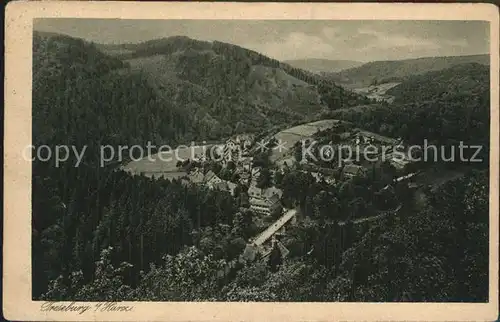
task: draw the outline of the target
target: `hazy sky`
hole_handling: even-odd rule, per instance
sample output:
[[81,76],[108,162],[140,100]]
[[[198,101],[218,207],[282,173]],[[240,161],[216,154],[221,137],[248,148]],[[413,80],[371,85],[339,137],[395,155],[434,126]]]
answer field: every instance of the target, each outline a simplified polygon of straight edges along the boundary
[[433,56],[483,54],[489,52],[489,26],[487,22],[475,21],[365,21],[277,20],[273,21],[239,20],[126,20],[104,19],[41,19],[35,21],[35,30],[61,33],[101,43],[135,43],[158,38],[180,35],[201,40],[216,40],[236,44],[262,53],[280,60],[310,58],[340,59],[366,61],[379,60],[389,60]]

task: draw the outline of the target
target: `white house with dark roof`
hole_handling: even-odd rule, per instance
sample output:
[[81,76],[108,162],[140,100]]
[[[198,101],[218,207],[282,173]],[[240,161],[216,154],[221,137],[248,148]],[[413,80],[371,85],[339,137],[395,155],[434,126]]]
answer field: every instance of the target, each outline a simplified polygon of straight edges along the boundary
[[238,148],[238,142],[232,138],[227,139],[224,146],[224,150],[234,150]]
[[242,170],[247,172],[251,172],[252,171],[253,157],[248,157],[250,156],[245,157],[244,158],[242,154],[242,158],[239,160],[237,160],[239,165],[240,165]]
[[209,188],[213,188],[213,186],[223,181],[222,179],[217,176],[214,172],[210,170],[210,171],[207,172],[204,179],[204,184],[208,186]]
[[203,183],[205,179],[205,175],[197,168],[195,168],[190,172],[188,177],[191,182],[197,184]]
[[274,195],[268,198],[267,197],[263,198],[250,198],[249,203],[250,201],[250,209],[257,213],[265,215],[269,215],[277,211],[281,208],[280,198],[276,195]]
[[280,189],[273,187],[265,189],[258,188],[254,185],[251,185],[247,192],[250,199],[250,209],[257,213],[268,215],[278,210],[282,207],[280,200],[282,196],[282,192]]
[[262,189],[255,186],[256,185],[251,185],[248,189],[248,191],[247,192],[250,198],[262,198]]
[[253,139],[254,141],[254,135],[250,134],[239,134],[241,135],[237,135],[235,141],[244,149],[248,149],[252,144]]

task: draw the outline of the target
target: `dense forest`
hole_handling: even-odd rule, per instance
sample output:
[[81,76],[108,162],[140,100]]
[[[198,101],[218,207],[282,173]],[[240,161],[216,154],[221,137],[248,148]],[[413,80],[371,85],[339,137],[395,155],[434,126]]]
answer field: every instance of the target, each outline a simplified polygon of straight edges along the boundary
[[[237,261],[249,237],[259,232],[248,209],[243,207],[246,197],[241,186],[235,195],[198,186],[187,186],[180,181],[133,176],[112,166],[98,167],[99,145],[165,144],[182,143],[190,139],[220,138],[245,128],[229,122],[223,124],[233,127],[220,132],[210,132],[206,118],[197,118],[198,108],[186,108],[191,101],[198,99],[181,90],[174,92],[188,95],[169,100],[171,88],[160,88],[166,84],[146,71],[135,69],[131,60],[161,53],[175,60],[176,85],[190,83],[189,88],[219,88],[213,95],[219,102],[234,93],[256,96],[249,74],[231,75],[232,71],[251,70],[259,66],[275,69],[277,74],[317,87],[319,99],[317,111],[323,113],[342,107],[342,114],[351,106],[368,101],[316,76],[239,47],[221,43],[198,43],[181,37],[120,48],[127,56],[105,54],[102,47],[69,37],[34,33],[33,49],[33,145],[62,145],[87,146],[83,163],[77,168],[71,159],[59,166],[37,160],[33,163],[32,265],[33,298],[50,300],[305,301],[486,301],[488,293],[488,171],[471,169],[461,178],[441,186],[421,201],[403,186],[388,195],[378,193],[387,182],[382,167],[354,180],[341,180],[334,185],[316,181],[307,173],[291,169],[273,179],[282,190],[285,206],[300,208],[301,220],[289,232],[283,242],[291,253],[277,267],[261,261],[243,264]],[[371,129],[381,124],[386,127],[382,132],[408,137],[433,134],[435,138],[472,138],[486,141],[488,133],[471,130],[479,126],[486,127],[488,95],[477,96],[446,96],[432,102],[398,106],[397,111],[386,105],[365,115],[340,116],[354,119]],[[233,105],[206,102],[208,113],[216,121],[230,114]],[[299,106],[274,123],[285,124],[303,121],[308,111]],[[391,209],[398,204],[403,206],[396,216],[389,214],[378,221],[353,225],[352,220],[376,215]],[[412,112],[418,115],[420,122],[434,122],[436,133],[417,132],[417,122]],[[215,58],[209,75],[201,67],[207,58]],[[275,93],[272,88],[263,86],[259,91]],[[272,124],[264,122],[258,130],[264,130]],[[460,125],[449,123],[460,119]],[[463,113],[471,116],[463,120]]]
[[[248,263],[231,275],[220,275],[221,271],[243,251],[245,238],[255,233],[248,215],[238,211],[229,195],[212,192],[187,189],[175,182],[133,178],[117,172],[107,181],[110,187],[80,206],[82,211],[61,206],[61,201],[54,198],[53,189],[45,185],[51,205],[44,205],[44,210],[51,210],[51,221],[36,224],[43,233],[34,232],[34,262],[44,267],[35,280],[42,290],[44,273],[52,280],[41,298],[56,300],[68,299],[83,300],[218,300],[241,301],[467,301],[485,301],[487,296],[488,238],[488,173],[472,172],[459,181],[443,186],[423,205],[418,205],[403,194],[395,197],[405,201],[405,206],[396,217],[389,216],[374,223],[347,226],[342,234],[338,233],[336,213],[345,213],[337,201],[357,196],[356,206],[349,205],[350,217],[367,216],[374,207],[364,202],[373,198],[366,180],[334,186],[322,186],[298,173],[286,175],[282,182],[287,198],[303,203],[304,219],[288,233],[284,243],[291,253],[275,272],[264,262]],[[106,203],[98,220],[96,210]]]
[[452,98],[458,94],[463,97],[472,96],[483,96],[489,91],[490,75],[488,66],[475,63],[467,63],[458,65],[445,69],[412,76],[400,84],[388,90],[386,94],[394,96],[396,103],[409,103],[417,101],[427,101],[431,100]]
[[201,41],[179,36],[143,42],[145,43],[116,46],[98,45],[102,50],[129,63],[131,71],[146,74],[150,85],[155,88],[158,95],[187,110],[197,124],[197,128],[201,128],[213,139],[236,132],[257,132],[263,128],[285,123],[298,123],[316,118],[326,111],[370,102],[367,98],[346,90],[323,77],[291,66],[253,51],[234,45],[216,41],[212,42]]

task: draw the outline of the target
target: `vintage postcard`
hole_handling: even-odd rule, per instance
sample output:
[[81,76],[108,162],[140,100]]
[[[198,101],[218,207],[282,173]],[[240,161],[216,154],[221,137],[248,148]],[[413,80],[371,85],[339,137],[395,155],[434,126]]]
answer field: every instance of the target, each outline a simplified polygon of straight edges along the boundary
[[495,321],[498,317],[499,33],[498,7],[486,4],[177,3],[17,1],[6,8],[3,311],[7,319],[26,321]]

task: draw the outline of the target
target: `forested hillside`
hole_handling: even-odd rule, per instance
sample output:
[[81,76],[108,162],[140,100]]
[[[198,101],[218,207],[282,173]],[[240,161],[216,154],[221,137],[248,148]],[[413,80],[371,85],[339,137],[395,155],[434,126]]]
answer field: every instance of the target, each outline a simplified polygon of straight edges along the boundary
[[286,123],[293,123],[317,118],[320,114],[329,110],[348,107],[370,101],[364,97],[345,90],[322,77],[267,57],[259,53],[234,45],[215,41],[211,43],[179,36],[149,41],[135,45],[110,46],[100,45],[102,50],[122,59],[130,64],[132,72],[144,74],[160,96],[167,98],[175,105],[182,105],[188,108],[190,113],[205,131],[213,136],[227,135],[235,130],[241,132],[255,131],[263,127]]
[[456,65],[474,63],[489,66],[490,55],[472,55],[470,56],[431,57],[393,61],[377,61],[367,63],[358,67],[348,69],[332,74],[328,74],[329,78],[341,84],[356,87],[361,87],[368,86],[373,84],[389,82],[399,82],[406,79],[411,76],[421,74],[432,71],[437,71],[449,68]]
[[470,63],[468,64],[462,64],[438,71],[429,72],[421,75],[415,75],[410,77],[400,84],[388,90],[386,94],[394,96],[397,103],[409,103],[417,101],[423,101],[439,99],[446,99],[458,95],[465,97],[470,96],[480,96],[486,94],[489,90],[490,72],[488,66],[483,65],[476,63]]
[[188,136],[198,136],[200,132],[190,119],[190,114],[183,108],[171,105],[168,100],[162,100],[147,82],[144,75],[118,71],[127,71],[128,65],[120,60],[103,54],[93,45],[80,40],[64,36],[54,36],[35,33],[33,43],[33,134],[34,144],[73,144],[78,146],[103,144],[119,145],[145,144],[148,140],[167,143]]
[[345,119],[353,122],[362,128],[393,137],[401,137],[407,142],[422,145],[426,138],[429,143],[457,145],[461,140],[467,145],[480,145],[484,147],[481,154],[487,166],[490,129],[490,84],[489,67],[474,63],[455,66],[451,68],[415,76],[387,91],[396,98],[393,104],[381,103],[377,108],[344,110],[331,113],[331,117]]
[[[74,157],[56,167],[52,163],[35,160],[33,164],[32,261],[33,298],[50,300],[241,301],[486,301],[488,293],[488,171],[469,170],[460,181],[451,182],[432,192],[424,191],[430,198],[418,204],[407,188],[397,186],[390,196],[378,192],[386,185],[381,169],[374,167],[369,175],[347,180],[337,177],[334,185],[316,181],[309,173],[289,168],[272,180],[283,192],[283,203],[301,210],[301,221],[289,230],[283,242],[291,252],[277,270],[260,261],[234,267],[234,260],[242,253],[249,238],[259,233],[248,209],[242,207],[248,199],[238,185],[234,196],[227,192],[186,185],[177,180],[152,179],[119,171],[112,165],[98,167],[99,145],[174,144],[194,139],[222,138],[230,134],[250,130],[261,131],[275,124],[285,125],[325,114],[348,119],[361,126],[407,139],[429,136],[436,140],[471,139],[484,143],[488,139],[489,97],[486,83],[473,88],[475,94],[431,95],[430,100],[394,105],[383,104],[369,110],[349,108],[367,100],[344,89],[321,77],[236,46],[217,42],[200,42],[184,37],[176,37],[134,45],[101,46],[64,36],[35,33],[33,45],[33,145],[73,145],[78,149],[87,148],[82,164],[75,168]],[[341,228],[339,221],[377,215],[377,206],[392,203],[401,203],[401,212],[374,222],[354,226],[350,221]],[[234,268],[227,274],[220,274],[229,266]]]

